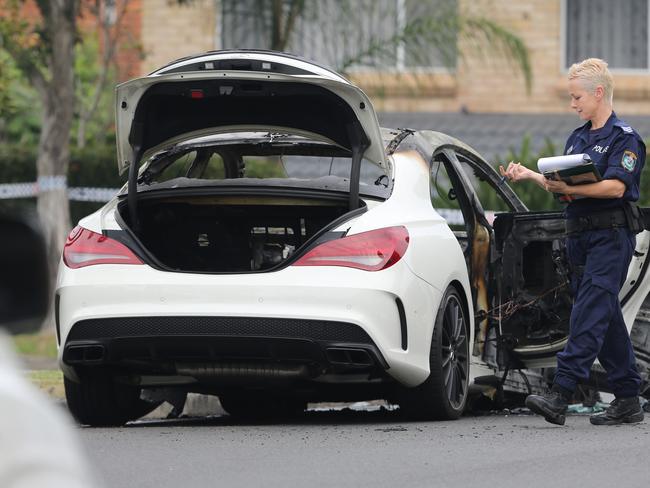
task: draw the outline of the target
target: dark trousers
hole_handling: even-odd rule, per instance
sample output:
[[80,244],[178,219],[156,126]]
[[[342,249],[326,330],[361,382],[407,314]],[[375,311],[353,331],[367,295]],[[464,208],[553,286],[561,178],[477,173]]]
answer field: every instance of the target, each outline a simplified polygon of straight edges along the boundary
[[567,255],[573,269],[583,271],[573,273],[572,284],[575,299],[571,315],[568,343],[563,351],[556,356],[559,362],[554,382],[571,391],[575,390],[576,384],[589,379],[591,366],[597,357],[604,368],[613,393],[618,397],[631,397],[639,394],[640,379],[632,346],[622,314],[618,294],[624,282],[635,247],[635,235],[625,228],[613,228],[600,230],[586,231],[567,239]]

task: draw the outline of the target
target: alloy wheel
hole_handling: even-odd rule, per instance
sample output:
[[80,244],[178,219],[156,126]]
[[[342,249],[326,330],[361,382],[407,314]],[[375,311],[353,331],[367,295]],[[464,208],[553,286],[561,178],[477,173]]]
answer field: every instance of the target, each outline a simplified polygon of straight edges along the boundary
[[442,366],[445,389],[450,405],[454,408],[458,408],[462,405],[467,393],[468,383],[468,344],[464,314],[461,303],[455,295],[450,295],[445,306],[442,328]]

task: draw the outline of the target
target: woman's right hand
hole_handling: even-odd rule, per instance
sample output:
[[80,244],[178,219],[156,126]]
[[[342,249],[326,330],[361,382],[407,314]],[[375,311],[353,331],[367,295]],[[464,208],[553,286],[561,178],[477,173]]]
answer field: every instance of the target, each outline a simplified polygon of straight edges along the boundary
[[501,175],[507,179],[512,182],[516,182],[524,180],[529,179],[534,172],[519,163],[510,162],[505,169],[503,165],[499,165],[499,170]]

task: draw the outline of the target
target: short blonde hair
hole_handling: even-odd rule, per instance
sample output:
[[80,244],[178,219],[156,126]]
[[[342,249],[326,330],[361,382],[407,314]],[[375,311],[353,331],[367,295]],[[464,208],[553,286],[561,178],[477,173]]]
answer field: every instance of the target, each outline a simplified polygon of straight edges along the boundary
[[605,98],[611,105],[613,102],[613,96],[614,84],[613,77],[608,68],[608,63],[601,59],[597,58],[589,58],[574,64],[569,68],[568,75],[568,80],[579,79],[584,83],[586,89],[591,90],[595,90],[597,86],[603,86]]

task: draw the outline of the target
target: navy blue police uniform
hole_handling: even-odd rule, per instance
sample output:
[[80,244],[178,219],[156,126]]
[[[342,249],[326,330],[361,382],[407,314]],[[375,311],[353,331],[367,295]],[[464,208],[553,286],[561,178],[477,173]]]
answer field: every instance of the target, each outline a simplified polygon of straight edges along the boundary
[[[604,179],[618,179],[627,186],[622,197],[609,199],[587,198],[576,199],[566,206],[567,228],[571,222],[587,223],[585,230],[569,234],[566,242],[567,256],[573,270],[572,283],[574,302],[571,315],[569,339],[563,352],[559,353],[555,383],[567,390],[574,391],[577,383],[589,379],[591,367],[597,356],[607,373],[608,381],[616,397],[633,397],[639,394],[640,379],[633,350],[623,317],[618,295],[626,277],[627,270],[635,248],[635,234],[619,219],[626,203],[637,201],[639,197],[640,174],[644,165],[646,151],[644,143],[635,130],[612,114],[602,128],[591,131],[591,121],[573,131],[566,144],[565,154],[588,153]],[[591,216],[613,217],[611,226],[588,226]]]

